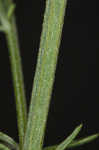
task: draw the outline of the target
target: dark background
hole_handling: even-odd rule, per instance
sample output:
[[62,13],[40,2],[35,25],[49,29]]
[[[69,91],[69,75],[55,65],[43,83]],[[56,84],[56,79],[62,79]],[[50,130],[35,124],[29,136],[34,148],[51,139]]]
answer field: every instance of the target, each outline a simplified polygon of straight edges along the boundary
[[[44,145],[56,144],[63,140],[72,132],[75,127],[81,123],[84,125],[80,135],[82,137],[95,133],[99,132],[99,75],[98,71],[99,67],[99,56],[97,52],[99,51],[99,6],[97,0],[91,1],[93,0],[68,0],[68,4],[66,12],[64,25],[60,50],[53,92],[52,96],[50,109],[48,119]],[[38,50],[42,25],[44,11],[45,5],[45,0],[37,0],[35,1],[31,0],[27,1],[23,0],[16,0],[16,19],[18,27],[19,36],[21,52],[23,67],[27,100],[28,106],[30,97],[32,85],[36,64]],[[16,115],[14,99],[13,88],[11,77],[10,65],[9,60],[7,47],[4,34],[0,33],[0,131],[4,132],[18,141],[16,119]],[[90,144],[74,149],[76,150],[99,150],[99,139]]]

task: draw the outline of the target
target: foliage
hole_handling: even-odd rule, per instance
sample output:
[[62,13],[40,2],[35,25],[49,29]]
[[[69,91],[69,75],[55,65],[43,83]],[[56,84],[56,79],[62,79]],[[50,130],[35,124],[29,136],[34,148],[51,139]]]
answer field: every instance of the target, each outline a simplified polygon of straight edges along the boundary
[[71,148],[82,145],[91,141],[97,138],[99,135],[97,134],[80,139],[75,139],[82,127],[82,125],[78,126],[72,133],[71,135],[66,138],[66,140],[65,140],[58,145],[51,146],[49,147],[43,148],[43,143],[46,124],[47,117],[48,113],[50,100],[55,76],[55,73],[57,61],[61,39],[62,27],[63,27],[65,11],[67,2],[67,0],[46,0],[46,7],[44,17],[43,27],[41,37],[39,52],[38,56],[36,69],[32,93],[30,106],[29,110],[28,119],[27,116],[27,112],[26,99],[24,87],[24,81],[21,63],[19,44],[18,40],[17,29],[15,21],[14,11],[15,9],[15,4],[11,1],[13,0],[0,0],[0,31],[4,33],[8,44],[9,55],[11,66],[12,75],[14,87],[16,103],[17,117],[18,128],[19,136],[19,144],[15,142],[12,138],[5,134],[0,132],[0,139],[1,143],[0,145],[0,149],[5,150],[9,150],[13,149],[20,150],[36,150],[34,149],[40,150],[44,149],[45,150],[63,150]]

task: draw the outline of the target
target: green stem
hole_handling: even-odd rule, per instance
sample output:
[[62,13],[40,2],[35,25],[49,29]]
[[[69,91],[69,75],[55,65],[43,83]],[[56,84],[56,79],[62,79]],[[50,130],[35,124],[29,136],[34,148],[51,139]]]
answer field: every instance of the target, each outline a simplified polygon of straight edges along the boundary
[[19,45],[17,33],[15,20],[14,20],[15,18],[13,13],[15,6],[12,2],[12,0],[0,0],[0,16],[1,30],[5,33],[8,45],[10,61],[11,65],[11,69],[12,73],[14,88],[16,101],[16,105],[17,117],[18,127],[19,137],[20,149],[22,149],[23,142],[24,138],[25,130],[26,130],[27,116],[26,100],[24,88],[24,83],[22,71],[21,62],[20,54],[19,49]]
[[41,36],[41,40],[38,58],[35,76],[34,79],[34,84],[30,106],[29,113],[27,128],[26,133],[23,150],[41,150],[42,148],[44,134],[45,128],[48,112],[49,106],[52,90],[55,74],[57,60],[61,38],[62,29],[64,20],[65,9],[67,1],[68,0],[47,0],[45,13],[43,27],[43,31]]
[[23,77],[21,64],[21,60],[19,50],[19,45],[17,35],[16,27],[14,19],[12,17],[10,25],[10,32],[9,30],[6,34],[6,37],[8,44],[9,53],[11,65],[11,67],[13,79],[14,88],[15,92],[16,104],[17,118],[19,134],[20,149],[21,149],[23,144],[24,134],[26,129],[27,117],[26,100],[24,88]]

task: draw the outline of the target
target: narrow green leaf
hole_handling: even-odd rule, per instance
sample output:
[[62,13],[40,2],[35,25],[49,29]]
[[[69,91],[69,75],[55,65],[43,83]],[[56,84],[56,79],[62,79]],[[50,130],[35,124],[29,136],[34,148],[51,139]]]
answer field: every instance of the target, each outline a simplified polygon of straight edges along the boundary
[[96,134],[83,138],[73,141],[69,146],[68,144],[68,148],[70,148],[80,146],[88,143],[94,140],[99,137],[99,134]]
[[7,16],[9,20],[11,18],[15,9],[15,4],[12,3],[9,7]]
[[[72,141],[67,147],[68,149],[71,148],[80,146],[88,143],[94,140],[99,137],[99,134],[96,134],[83,138]],[[56,149],[58,145],[52,145],[54,146],[49,146],[44,148],[44,150],[56,150]]]
[[57,146],[56,150],[63,150],[67,148],[69,144],[73,141],[80,131],[82,127],[82,124],[76,128],[70,136],[66,138],[67,139],[62,142],[62,143]]
[[0,133],[0,141],[8,145],[10,145],[8,146],[12,149],[18,149],[18,145],[12,138],[5,134],[1,132]]
[[9,148],[2,144],[0,144],[0,150],[11,150]]
[[40,46],[37,63],[36,71],[34,79],[32,96],[30,106],[28,120],[27,129],[25,137],[24,145],[23,150],[36,150],[34,149],[41,150],[42,148],[44,135],[46,123],[48,112],[49,106],[52,90],[55,74],[56,67],[59,50],[59,45],[60,45],[62,29],[64,21],[65,10],[67,2],[67,0],[47,0],[46,5],[45,13],[44,18],[43,28],[41,38]]

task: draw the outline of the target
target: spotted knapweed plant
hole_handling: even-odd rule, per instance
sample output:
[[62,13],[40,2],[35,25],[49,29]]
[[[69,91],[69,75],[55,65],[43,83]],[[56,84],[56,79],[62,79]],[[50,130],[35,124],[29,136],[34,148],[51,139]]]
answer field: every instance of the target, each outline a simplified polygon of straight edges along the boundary
[[10,137],[4,133],[0,132],[0,150],[41,150],[43,149],[48,150],[63,150],[71,148],[82,145],[91,141],[99,136],[99,134],[95,134],[84,138],[74,140],[80,131],[82,127],[82,124],[77,127],[76,128],[72,133],[71,135],[67,137],[64,141],[57,145],[55,145],[43,148],[43,143],[46,124],[50,101],[52,90],[54,80],[58,54],[59,53],[59,49],[61,38],[62,29],[64,21],[64,17],[67,3],[67,0],[46,0],[46,5],[43,24],[39,51],[37,61],[36,71],[35,74],[31,99],[30,102],[29,112],[27,115],[27,109],[25,93],[24,89],[23,76],[21,62],[20,54],[18,37],[17,33],[17,29],[15,21],[15,14],[14,16],[15,5],[12,0],[0,0],[0,32],[4,32],[8,47],[10,61],[14,87],[16,103],[17,119],[18,131],[19,143],[16,142]]

